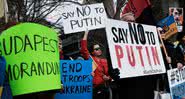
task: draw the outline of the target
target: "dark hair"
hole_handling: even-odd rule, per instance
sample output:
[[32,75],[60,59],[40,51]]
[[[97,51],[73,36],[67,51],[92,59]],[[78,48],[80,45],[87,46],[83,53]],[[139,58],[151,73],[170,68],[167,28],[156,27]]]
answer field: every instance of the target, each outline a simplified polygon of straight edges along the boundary
[[100,45],[98,46],[102,47],[100,43],[96,42],[92,42],[88,45],[88,49],[91,54],[92,54],[92,53],[94,50],[94,45]]

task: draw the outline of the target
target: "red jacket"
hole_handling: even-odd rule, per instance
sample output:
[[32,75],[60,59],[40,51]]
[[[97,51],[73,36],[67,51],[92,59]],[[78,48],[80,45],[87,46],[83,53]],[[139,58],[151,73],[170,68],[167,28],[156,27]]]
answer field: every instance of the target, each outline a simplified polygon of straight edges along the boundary
[[[95,71],[94,72],[93,83],[95,88],[97,85],[104,84],[105,82],[104,78],[103,80],[103,75],[106,75],[110,77],[108,73],[108,67],[107,60],[102,58],[97,58],[99,57],[92,56],[93,59],[96,63],[98,65]],[[89,59],[90,55],[90,54],[87,48],[87,40],[81,40],[81,50],[80,51],[84,59],[87,59],[85,60]]]

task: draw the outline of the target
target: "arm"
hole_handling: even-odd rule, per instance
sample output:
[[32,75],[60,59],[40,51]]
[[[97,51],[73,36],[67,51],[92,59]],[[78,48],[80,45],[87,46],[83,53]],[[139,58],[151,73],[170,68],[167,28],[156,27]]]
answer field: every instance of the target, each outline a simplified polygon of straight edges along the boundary
[[80,41],[81,48],[80,53],[82,54],[83,58],[87,60],[87,58],[88,60],[90,55],[88,50],[87,47],[87,43],[88,31],[85,31],[83,39]]

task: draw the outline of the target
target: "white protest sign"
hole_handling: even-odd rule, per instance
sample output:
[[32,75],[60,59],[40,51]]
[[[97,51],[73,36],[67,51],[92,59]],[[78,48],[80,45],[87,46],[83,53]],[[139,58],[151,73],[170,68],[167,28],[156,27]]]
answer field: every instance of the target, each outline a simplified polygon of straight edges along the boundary
[[83,31],[88,30],[96,29],[105,27],[105,19],[107,18],[106,13],[104,8],[103,3],[98,3],[100,4],[95,4],[79,6],[66,6],[62,11],[62,18],[64,29],[64,33],[67,34]]
[[107,20],[106,26],[107,40],[108,42],[110,55],[113,68],[119,68],[120,72],[120,77],[123,78],[140,76],[164,73],[166,72],[161,52],[158,38],[156,28],[155,26],[146,25],[135,23],[130,23],[122,21],[114,20],[109,19],[111,20]]
[[181,99],[185,98],[185,67],[181,68],[183,69],[177,69],[177,68],[170,70],[167,71],[169,84],[170,89],[171,93],[172,99]]

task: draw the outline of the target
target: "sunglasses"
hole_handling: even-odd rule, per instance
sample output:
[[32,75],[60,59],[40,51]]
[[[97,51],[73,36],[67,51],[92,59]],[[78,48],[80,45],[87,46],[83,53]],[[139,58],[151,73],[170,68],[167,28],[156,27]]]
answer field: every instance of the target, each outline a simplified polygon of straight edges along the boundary
[[94,50],[99,51],[97,50],[101,50],[101,48],[95,48]]

